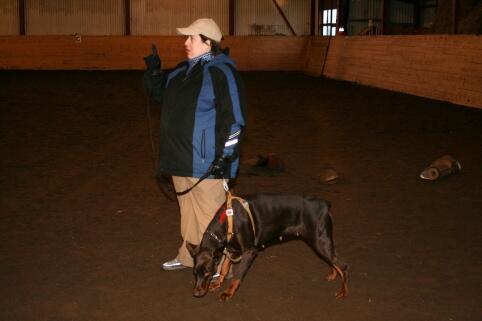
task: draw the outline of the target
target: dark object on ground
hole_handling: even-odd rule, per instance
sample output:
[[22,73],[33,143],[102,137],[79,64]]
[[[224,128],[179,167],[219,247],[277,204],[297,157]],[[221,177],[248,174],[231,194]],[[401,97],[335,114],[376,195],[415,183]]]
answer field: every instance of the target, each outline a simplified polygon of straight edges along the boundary
[[451,156],[447,155],[440,158],[435,161],[427,168],[423,170],[420,176],[422,179],[435,180],[440,179],[452,173],[459,172],[461,171],[461,167],[460,163]]
[[240,174],[246,174],[252,176],[276,176],[283,172],[285,168],[283,159],[279,156],[273,153],[270,153],[265,155],[258,155],[256,159],[249,160],[245,163],[240,164]]
[[338,183],[340,178],[339,177],[338,173],[332,169],[324,169],[326,170],[322,170],[320,174],[320,183],[327,185],[331,185],[336,184]]

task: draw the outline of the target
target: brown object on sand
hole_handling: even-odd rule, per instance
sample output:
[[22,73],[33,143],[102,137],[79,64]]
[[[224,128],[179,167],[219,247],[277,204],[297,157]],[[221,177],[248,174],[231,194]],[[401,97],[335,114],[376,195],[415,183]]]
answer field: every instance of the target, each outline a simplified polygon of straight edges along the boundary
[[423,170],[420,176],[422,179],[435,180],[440,179],[452,173],[459,172],[461,171],[461,167],[460,163],[451,156],[447,155],[440,158],[435,161],[427,168]]

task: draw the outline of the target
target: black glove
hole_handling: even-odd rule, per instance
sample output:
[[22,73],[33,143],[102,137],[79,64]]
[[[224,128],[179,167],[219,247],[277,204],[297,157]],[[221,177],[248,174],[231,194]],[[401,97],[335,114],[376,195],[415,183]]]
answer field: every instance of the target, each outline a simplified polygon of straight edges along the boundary
[[155,45],[153,43],[152,48],[153,53],[148,56],[144,58],[143,58],[146,64],[148,72],[150,76],[154,76],[160,74],[161,72],[161,62],[157,53],[157,50]]
[[228,159],[223,156],[219,155],[216,155],[216,156],[209,169],[208,168],[209,173],[213,175],[217,178],[222,178],[225,173],[227,169],[228,161]]

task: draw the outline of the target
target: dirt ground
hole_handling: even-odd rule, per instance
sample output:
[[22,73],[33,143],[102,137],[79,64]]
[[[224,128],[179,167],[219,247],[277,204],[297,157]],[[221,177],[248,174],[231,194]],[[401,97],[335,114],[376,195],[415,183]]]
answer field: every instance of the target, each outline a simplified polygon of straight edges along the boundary
[[[482,320],[482,110],[295,73],[283,72],[244,72],[248,104],[248,126],[243,147],[242,163],[247,164],[259,154],[275,153],[285,161],[286,171],[278,175],[248,175],[242,172],[232,184],[235,194],[270,192],[318,195],[332,202],[335,244],[338,252],[351,266],[350,293],[347,299],[335,299],[334,295],[340,288],[340,278],[330,283],[324,280],[330,269],[300,240],[273,246],[260,253],[232,301],[219,302],[213,292],[200,299],[192,296],[194,278],[191,270],[160,271],[161,263],[173,259],[180,244],[178,207],[171,194],[160,189],[154,178],[154,161],[149,132],[149,119],[139,71],[0,71],[0,110],[1,114],[0,319],[8,320],[372,320]],[[435,160],[449,153],[462,164],[462,171],[436,181],[423,180],[418,175]],[[320,184],[319,175],[326,168],[334,169],[342,179],[335,185]],[[151,103],[151,120],[156,153],[160,107]]]

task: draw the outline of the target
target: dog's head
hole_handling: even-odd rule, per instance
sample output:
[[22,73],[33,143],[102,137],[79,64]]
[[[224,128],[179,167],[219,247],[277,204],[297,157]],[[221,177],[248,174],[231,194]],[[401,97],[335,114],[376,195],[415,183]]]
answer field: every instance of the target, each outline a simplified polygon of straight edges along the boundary
[[223,248],[216,246],[218,247],[203,246],[203,242],[199,245],[194,245],[186,241],[186,246],[194,260],[194,265],[193,270],[196,280],[193,295],[196,297],[202,297],[206,294],[211,280],[213,276],[216,272],[223,253]]

